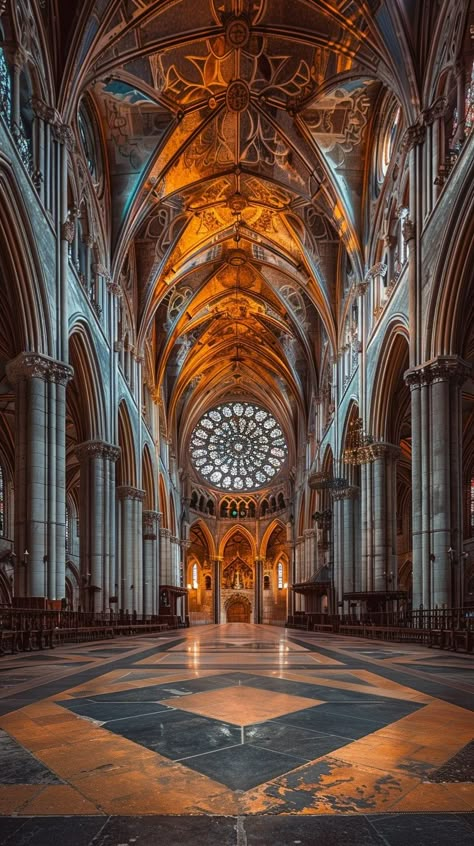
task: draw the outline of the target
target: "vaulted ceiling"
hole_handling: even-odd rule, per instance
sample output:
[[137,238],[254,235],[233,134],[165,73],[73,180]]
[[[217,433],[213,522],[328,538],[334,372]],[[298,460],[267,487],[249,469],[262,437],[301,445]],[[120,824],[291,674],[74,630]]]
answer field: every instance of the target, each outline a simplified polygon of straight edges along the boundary
[[244,394],[272,407],[288,430],[295,431],[297,410],[307,420],[311,398],[319,388],[323,350],[337,348],[344,288],[365,271],[370,224],[368,181],[374,137],[389,91],[405,106],[414,99],[411,65],[402,45],[403,16],[397,3],[333,0],[102,0],[79,8],[70,50],[64,69],[64,110],[87,100],[103,136],[105,184],[103,202],[114,272],[133,288],[137,346],[151,349],[154,374],[170,423],[194,417],[212,403]]

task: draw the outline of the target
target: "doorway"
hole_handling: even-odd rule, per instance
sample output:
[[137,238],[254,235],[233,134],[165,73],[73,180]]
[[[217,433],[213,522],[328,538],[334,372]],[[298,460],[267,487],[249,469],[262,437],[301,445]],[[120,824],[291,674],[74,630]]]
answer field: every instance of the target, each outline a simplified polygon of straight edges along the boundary
[[230,604],[227,610],[227,623],[250,623],[250,605],[240,600],[236,600]]

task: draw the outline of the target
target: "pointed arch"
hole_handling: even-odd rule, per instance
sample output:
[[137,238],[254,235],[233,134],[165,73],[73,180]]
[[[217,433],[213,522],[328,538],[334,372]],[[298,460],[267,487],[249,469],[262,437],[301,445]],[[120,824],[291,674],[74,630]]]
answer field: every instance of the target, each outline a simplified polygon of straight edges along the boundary
[[225,548],[228,542],[235,533],[239,532],[244,535],[250,546],[253,559],[255,560],[256,556],[256,546],[255,539],[248,529],[244,527],[240,522],[238,524],[229,528],[221,540],[219,546],[219,551],[218,553],[219,557],[223,556]]
[[190,533],[194,527],[198,527],[201,531],[204,536],[208,546],[209,556],[214,560],[216,556],[216,551],[215,540],[204,520],[198,519],[191,524],[190,529]]
[[118,423],[118,438],[121,451],[120,457],[117,464],[117,480],[119,485],[126,485],[137,486],[137,479],[134,438],[129,412],[125,400],[119,404]]
[[149,510],[156,510],[156,493],[155,476],[152,458],[148,444],[145,444],[142,453],[142,486],[145,491],[144,509]]
[[279,519],[274,519],[269,525],[265,531],[260,544],[260,548],[259,557],[265,559],[267,551],[268,544],[271,537],[276,528],[282,528],[286,533],[286,525]]
[[388,441],[394,439],[394,424],[393,415],[398,410],[394,408],[393,398],[398,385],[403,381],[403,374],[409,367],[409,344],[407,327],[396,318],[389,326],[380,351],[376,368],[368,422],[368,429],[377,440]]
[[162,515],[161,519],[161,523],[162,527],[168,529],[170,526],[169,512],[168,501],[168,497],[164,481],[163,476],[160,475],[159,480],[159,509]]
[[94,439],[106,439],[107,426],[106,421],[106,405],[103,386],[95,347],[88,326],[81,320],[72,324],[69,339],[69,349],[70,361],[74,370],[74,376],[68,386],[68,396],[76,411],[76,426],[79,442]]

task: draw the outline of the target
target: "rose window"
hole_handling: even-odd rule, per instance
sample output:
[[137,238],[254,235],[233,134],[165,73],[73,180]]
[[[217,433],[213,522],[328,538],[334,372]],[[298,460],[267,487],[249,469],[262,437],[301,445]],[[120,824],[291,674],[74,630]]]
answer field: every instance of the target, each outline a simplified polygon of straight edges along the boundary
[[243,402],[234,402],[214,407],[202,417],[192,433],[190,445],[191,459],[199,474],[216,488],[240,491],[259,488],[271,481],[281,468],[287,455],[287,444],[283,433],[278,423],[269,412],[258,406]]

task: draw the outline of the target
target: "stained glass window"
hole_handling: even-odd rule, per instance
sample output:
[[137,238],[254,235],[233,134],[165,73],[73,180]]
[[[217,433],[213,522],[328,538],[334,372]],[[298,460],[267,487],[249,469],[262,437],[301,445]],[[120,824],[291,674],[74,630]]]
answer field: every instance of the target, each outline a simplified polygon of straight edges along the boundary
[[254,404],[243,402],[234,402],[214,407],[203,416],[192,433],[190,446],[191,458],[196,470],[212,485],[221,489],[241,491],[259,488],[271,481],[282,467],[287,455],[287,445],[283,432],[275,419],[268,411]]
[[192,585],[193,589],[197,589],[198,587],[198,567],[196,563],[194,563],[192,567]]
[[11,109],[12,105],[11,96],[11,80],[9,71],[2,48],[0,48],[0,109],[4,114],[9,123],[11,120]]
[[277,575],[278,589],[283,589],[283,564],[281,561],[278,563],[277,570]]

